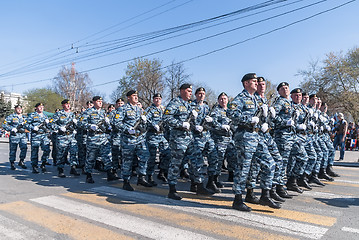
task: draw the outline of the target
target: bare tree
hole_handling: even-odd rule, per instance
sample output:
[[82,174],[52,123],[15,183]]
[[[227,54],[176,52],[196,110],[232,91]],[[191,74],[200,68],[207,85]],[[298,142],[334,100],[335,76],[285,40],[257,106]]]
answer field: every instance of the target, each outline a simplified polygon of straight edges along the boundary
[[75,68],[75,63],[72,63],[71,69],[64,66],[53,80],[54,87],[54,91],[63,97],[69,99],[71,105],[74,110],[80,110],[81,108],[90,97],[92,95],[90,90],[90,86],[92,83],[88,75],[89,74],[78,73]]
[[179,95],[179,88],[183,83],[187,83],[189,81],[190,75],[186,73],[186,69],[185,69],[183,64],[181,63],[176,63],[173,60],[171,65],[167,67],[166,78],[165,76],[166,88],[168,89],[169,95],[169,100]]

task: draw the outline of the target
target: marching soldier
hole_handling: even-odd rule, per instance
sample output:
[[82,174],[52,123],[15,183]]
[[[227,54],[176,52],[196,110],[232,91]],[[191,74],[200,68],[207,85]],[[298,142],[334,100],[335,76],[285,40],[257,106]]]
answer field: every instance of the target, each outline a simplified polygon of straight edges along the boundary
[[134,190],[129,181],[131,176],[133,162],[136,157],[138,157],[138,178],[137,185],[141,185],[147,187],[153,187],[146,179],[145,180],[147,164],[149,156],[149,152],[148,150],[145,136],[147,124],[146,116],[142,114],[142,109],[137,105],[138,99],[137,91],[131,90],[126,94],[128,103],[118,109],[112,121],[115,128],[121,131],[121,136],[122,158],[123,162],[122,167],[122,177],[124,181],[123,190],[132,191]]
[[112,168],[111,149],[108,133],[109,131],[110,121],[107,117],[104,109],[102,109],[102,98],[99,96],[94,96],[92,100],[94,105],[94,107],[84,112],[80,120],[80,124],[87,130],[87,156],[85,164],[85,171],[87,175],[86,180],[87,183],[94,183],[92,172],[97,158],[100,157],[104,164],[104,169],[107,173],[107,181],[111,181],[119,179],[113,174]]
[[171,155],[168,142],[164,136],[164,129],[162,117],[164,112],[164,107],[161,105],[162,101],[162,95],[158,93],[153,96],[153,104],[145,110],[146,114],[148,123],[148,130],[146,136],[147,141],[150,155],[149,160],[147,166],[147,181],[154,186],[157,186],[157,184],[153,179],[154,170],[155,166],[155,162],[157,154],[158,149],[160,153],[160,159],[159,170],[160,168],[159,176],[162,180],[166,180],[166,176],[168,171],[168,167]]
[[29,114],[27,121],[26,127],[31,133],[31,163],[33,170],[32,172],[36,174],[39,173],[38,166],[38,154],[40,145],[43,152],[41,159],[41,168],[42,172],[46,172],[46,168],[45,166],[49,157],[50,151],[50,144],[49,133],[50,135],[49,121],[48,117],[43,113],[44,109],[43,103],[37,103],[35,106],[35,112]]
[[15,105],[15,112],[7,117],[2,125],[5,130],[10,132],[9,143],[9,159],[12,171],[16,169],[15,165],[16,153],[18,145],[20,149],[20,153],[19,157],[20,159],[18,164],[21,168],[25,169],[27,168],[24,162],[26,156],[27,150],[27,137],[25,132],[25,128],[26,118],[22,114],[22,110],[23,110],[21,105]]
[[51,122],[52,128],[56,133],[57,159],[58,178],[65,178],[66,176],[64,173],[64,166],[67,161],[67,156],[69,152],[70,158],[70,165],[71,167],[70,174],[77,176],[81,175],[76,171],[76,165],[78,164],[77,155],[78,149],[77,142],[75,138],[77,122],[75,115],[71,110],[69,99],[65,99],[61,102],[63,109],[55,113]]

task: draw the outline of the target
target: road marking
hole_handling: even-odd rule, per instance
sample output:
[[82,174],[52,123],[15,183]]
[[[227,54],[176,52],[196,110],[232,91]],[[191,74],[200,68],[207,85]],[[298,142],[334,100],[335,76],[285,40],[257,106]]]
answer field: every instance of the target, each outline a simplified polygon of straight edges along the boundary
[[31,201],[66,212],[115,227],[121,229],[144,236],[145,237],[156,239],[191,239],[195,240],[200,239],[214,239],[208,236],[177,228],[171,226],[158,223],[115,211],[110,210],[83,203],[81,203],[65,198],[54,196],[49,196],[31,199]]
[[[158,204],[155,205],[146,203],[146,204],[124,201],[117,197],[107,196],[99,196],[95,193],[91,194],[65,193],[64,196],[74,198],[112,208],[138,215],[150,218],[154,218],[173,224],[179,225],[184,227],[211,233],[211,234],[215,234],[229,238],[246,239],[294,239],[289,237],[268,233],[251,228],[239,226],[232,223],[228,224],[202,217],[204,215],[198,216],[194,215],[192,211],[184,211],[190,213],[177,212],[183,210],[183,207],[179,207],[175,209],[163,209],[165,206]],[[228,220],[225,218],[220,218],[223,220]]]
[[51,239],[55,239],[41,232],[39,232],[13,220],[0,215],[0,239],[15,240],[36,239],[40,240]]
[[326,181],[325,184],[334,185],[340,186],[353,187],[359,187],[359,184],[353,184],[344,182],[340,182],[336,181],[332,182]]
[[[116,233],[107,229],[91,224],[81,220],[72,218],[62,214],[57,213],[41,208],[29,203],[20,201],[0,205],[0,209],[10,213],[14,214],[23,218],[28,221],[37,223],[39,225],[49,229],[57,233],[64,234],[68,236],[73,239],[81,239],[85,240],[92,239],[134,239],[124,235]],[[65,208],[67,206],[62,206]]]
[[359,235],[359,229],[352,228],[348,227],[343,227],[342,230],[343,231],[355,233],[358,233]]
[[[191,213],[192,212],[201,215],[209,216],[215,218],[219,218],[223,220],[232,221],[236,223],[249,225],[255,227],[269,229],[280,232],[309,238],[318,239],[322,237],[326,232],[328,228],[305,223],[300,223],[296,221],[291,221],[283,219],[279,219],[274,217],[269,217],[253,212],[249,213],[237,211],[231,209],[220,207],[222,208],[215,208],[212,206],[208,206],[194,202],[185,200],[183,201],[177,201],[159,196],[146,194],[139,192],[129,192],[113,187],[104,186],[91,189],[89,190],[102,194],[107,195],[108,201],[111,201],[111,196],[121,197],[121,201],[127,201],[122,199],[129,199],[134,203],[139,201],[163,207],[174,209]],[[328,218],[321,215],[315,215],[317,221],[323,218]],[[333,219],[335,218],[329,217],[329,218]]]
[[352,183],[353,184],[359,184],[359,182],[357,181],[344,180],[340,179],[335,179],[335,182]]
[[349,195],[333,194],[334,193],[320,192],[306,191],[301,195],[312,197],[317,197],[331,199],[338,199],[346,201],[356,201],[356,198],[353,196]]

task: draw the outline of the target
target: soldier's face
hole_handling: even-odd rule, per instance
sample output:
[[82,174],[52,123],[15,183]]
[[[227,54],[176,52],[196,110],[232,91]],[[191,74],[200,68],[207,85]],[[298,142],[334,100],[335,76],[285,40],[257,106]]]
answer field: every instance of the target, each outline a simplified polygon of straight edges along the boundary
[[302,96],[302,103],[303,105],[307,105],[309,101],[309,97],[307,94],[306,96]]
[[317,103],[317,97],[313,97],[309,99],[309,101],[310,105],[315,107]]
[[257,91],[257,85],[258,87],[257,79],[251,79],[246,81],[245,80],[244,85],[246,90],[250,92],[254,92],[253,93]]
[[218,100],[219,105],[224,108],[227,108],[228,101],[228,97],[224,95],[222,95]]
[[70,103],[65,103],[67,104],[63,104],[62,106],[65,111],[69,111],[70,109]]
[[183,100],[187,101],[191,99],[192,93],[192,88],[188,88],[186,89],[181,89],[180,91],[180,95]]
[[120,107],[124,105],[124,101],[120,101],[115,104],[117,105],[115,106]]
[[15,107],[15,113],[17,114],[21,114],[22,112],[22,108],[21,107],[17,107],[16,109]]
[[131,103],[129,104],[136,105],[137,105],[138,101],[138,95],[135,93],[133,94],[129,96],[128,97],[128,101]]
[[93,103],[89,103],[87,106],[89,108],[91,108],[95,105]]
[[154,99],[153,97],[153,102],[156,107],[157,105],[157,107],[161,105],[162,99],[161,97],[155,97]]
[[291,94],[291,97],[294,103],[299,104],[301,102],[302,98],[302,93],[295,93]]
[[258,83],[257,89],[257,93],[261,95],[265,93],[266,89],[266,85],[265,81],[262,81]]
[[43,105],[39,105],[36,109],[36,110],[38,113],[42,113],[44,110],[44,106]]
[[194,95],[196,96],[196,100],[199,101],[204,101],[205,97],[205,91],[199,91]]
[[96,100],[98,101],[94,101],[94,106],[97,110],[98,109],[102,108],[103,103],[102,100]]
[[278,91],[279,95],[285,98],[288,98],[290,93],[289,88],[288,86],[282,86]]

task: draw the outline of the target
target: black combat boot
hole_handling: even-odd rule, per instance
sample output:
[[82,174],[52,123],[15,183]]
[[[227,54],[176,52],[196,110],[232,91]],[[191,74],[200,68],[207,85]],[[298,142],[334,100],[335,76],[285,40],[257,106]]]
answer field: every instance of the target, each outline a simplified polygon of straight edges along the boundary
[[328,165],[326,169],[327,174],[332,177],[340,177],[340,175],[335,172],[334,173],[333,166],[332,165]]
[[16,170],[16,168],[14,162],[10,162],[10,169],[12,170]]
[[305,173],[298,179],[297,183],[299,187],[300,186],[305,188],[309,190],[312,190],[312,187],[310,186],[308,182],[307,175]]
[[318,178],[323,179],[330,181],[334,181],[334,179],[332,177],[328,176],[325,170],[325,168],[320,168],[319,175],[318,173]]
[[18,162],[18,166],[19,166],[24,169],[27,169],[26,165],[24,163],[24,159],[20,159],[19,164]]
[[63,178],[67,177],[66,176],[64,173],[64,169],[62,168],[58,168],[58,177]]
[[139,175],[138,178],[137,185],[141,185],[145,187],[152,187],[152,184],[151,184],[146,180],[144,175]]
[[153,176],[154,175],[147,175],[147,182],[153,186],[157,186],[158,184],[154,181]]
[[272,188],[270,191],[270,197],[276,201],[283,202],[285,202],[285,199],[279,196],[276,192],[276,187],[274,184]]
[[221,191],[216,185],[214,181],[214,176],[212,175],[210,175],[208,179],[208,181],[206,187],[207,189],[211,190],[216,193],[220,193]]
[[118,171],[115,167],[114,169],[113,167],[112,172],[117,179],[120,179],[120,177],[117,172]]
[[194,181],[194,180],[191,179],[190,190],[190,192],[197,192],[197,185]]
[[236,194],[235,197],[234,202],[233,200],[232,208],[240,211],[250,212],[252,209],[246,205],[243,201],[242,196],[241,194]]
[[33,166],[33,170],[32,173],[37,174],[39,173],[38,167],[37,166]]
[[157,179],[161,180],[165,183],[167,183],[167,178],[165,172],[165,170],[161,169],[160,170],[157,176]]
[[107,181],[112,181],[120,179],[114,175],[112,171],[112,169],[108,169],[110,170],[107,170]]
[[46,162],[43,162],[40,167],[43,174],[44,173],[47,171],[45,166],[46,164]]
[[325,184],[319,180],[318,175],[317,173],[312,173],[311,177],[309,179],[309,183],[314,183],[321,186],[325,186]]
[[203,195],[208,196],[215,194],[214,193],[213,191],[204,187],[203,183],[197,183],[196,186],[197,184],[197,189],[196,193],[199,195]]
[[123,185],[123,189],[127,191],[134,191],[133,187],[131,186],[129,180],[124,180]]
[[70,173],[71,174],[73,174],[75,176],[79,176],[81,175],[77,172],[75,164],[74,166],[71,166]]
[[270,196],[270,190],[266,189],[262,189],[262,193],[260,198],[259,200],[259,204],[262,205],[267,206],[271,208],[277,209],[281,208],[281,205],[278,203],[274,202],[272,198]]
[[259,204],[259,199],[255,196],[254,191],[254,189],[251,189],[247,188],[247,194],[246,192],[245,202],[251,203],[254,204]]
[[295,177],[293,176],[292,176],[288,178],[286,186],[287,186],[287,190],[294,191],[299,193],[303,193],[303,190],[297,185],[297,181]]
[[187,169],[185,168],[183,169],[182,169],[180,173],[180,177],[183,178],[189,179],[190,177],[190,176]]
[[230,182],[233,182],[234,175],[233,171],[229,171],[228,174],[228,180],[226,181]]
[[276,185],[276,192],[280,197],[289,199],[294,198],[291,195],[290,196],[286,190],[285,190],[283,185]]
[[214,175],[214,182],[218,188],[223,188],[224,186],[224,184],[220,181],[219,180],[219,175]]
[[86,173],[87,177],[86,178],[86,182],[88,183],[92,183],[90,184],[94,183],[95,183],[95,182],[92,177],[92,174],[90,173]]
[[180,200],[183,198],[177,193],[176,188],[177,187],[173,184],[170,184],[169,186],[169,190],[168,197],[169,198],[176,200]]

